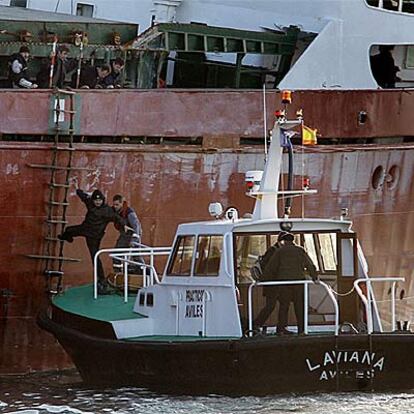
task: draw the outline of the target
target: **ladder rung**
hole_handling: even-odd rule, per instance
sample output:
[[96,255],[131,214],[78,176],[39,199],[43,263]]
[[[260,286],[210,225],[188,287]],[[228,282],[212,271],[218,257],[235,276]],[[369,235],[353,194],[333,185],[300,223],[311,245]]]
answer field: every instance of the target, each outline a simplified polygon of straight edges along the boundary
[[55,91],[55,95],[61,95],[59,94],[66,95],[76,95],[76,92],[75,91],[62,89],[57,88]]
[[50,185],[49,183],[49,187],[62,188],[70,188],[70,185],[68,184],[55,183],[51,183]]
[[73,258],[61,256],[56,256],[38,255],[25,255],[28,257],[34,259],[41,259],[58,260],[72,262],[79,262],[82,260],[80,259]]
[[46,220],[47,223],[52,224],[67,224],[68,222],[64,220]]
[[63,276],[64,274],[64,272],[63,271],[51,270],[45,270],[44,273],[50,276]]
[[62,242],[65,240],[61,240],[56,237],[47,237],[49,236],[45,237],[45,240],[50,241],[54,241],[58,242],[58,241]]
[[75,148],[71,147],[52,147],[53,150],[60,151],[75,151]]
[[56,112],[62,113],[75,114],[76,114],[76,111],[66,110],[64,110],[56,108],[53,110]]
[[67,167],[51,165],[35,164],[28,164],[29,167],[36,168],[48,169],[57,170],[78,170],[93,171],[96,169],[85,167]]
[[50,201],[52,202],[48,202],[48,204],[56,206],[69,206],[69,203],[67,202],[62,202]]

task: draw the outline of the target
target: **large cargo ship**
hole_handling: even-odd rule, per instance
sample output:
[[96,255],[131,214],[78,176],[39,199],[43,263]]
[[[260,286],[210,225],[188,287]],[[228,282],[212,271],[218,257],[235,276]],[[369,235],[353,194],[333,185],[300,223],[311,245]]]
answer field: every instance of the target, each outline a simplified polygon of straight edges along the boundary
[[[127,54],[125,84],[131,88],[118,90],[78,90],[73,92],[0,89],[2,217],[1,256],[2,269],[0,273],[1,375],[70,367],[70,361],[57,343],[35,325],[36,312],[48,298],[51,278],[44,271],[64,271],[62,289],[92,280],[92,268],[85,244],[80,240],[61,251],[55,232],[67,223],[74,224],[83,220],[83,207],[76,200],[70,178],[76,176],[82,188],[88,192],[98,187],[109,197],[121,192],[136,209],[143,224],[143,243],[161,246],[171,244],[177,223],[208,218],[207,208],[213,198],[226,202],[228,207],[237,204],[241,214],[251,211],[252,201],[244,195],[244,172],[263,167],[264,117],[269,126],[279,102],[279,92],[259,89],[264,81],[267,86],[296,88],[292,110],[303,109],[308,123],[319,130],[319,146],[295,146],[296,164],[302,166],[293,172],[298,183],[305,175],[321,195],[316,199],[309,198],[302,205],[303,215],[339,217],[342,209],[347,209],[363,245],[371,276],[403,276],[407,282],[399,285],[397,308],[399,319],[409,320],[412,314],[414,129],[410,117],[414,105],[410,84],[410,44],[414,44],[409,30],[403,28],[413,20],[407,2],[341,1],[342,31],[329,20],[339,22],[326,7],[331,2],[315,1],[312,19],[302,7],[303,20],[297,20],[299,2],[256,2],[256,11],[267,10],[266,22],[230,25],[242,30],[216,26],[231,26],[218,17],[207,22],[216,27],[189,24],[218,2],[190,2],[201,7],[193,19],[187,2],[171,2],[163,12],[176,11],[171,16],[184,24],[159,23],[135,38],[138,27],[76,17],[47,16],[43,13],[1,7],[5,32],[0,35],[2,67],[5,68],[7,57],[23,44],[30,44],[34,58],[33,69],[52,47],[51,37],[40,41],[39,32],[58,33],[62,43],[70,45],[73,57],[80,49],[68,40],[74,30],[88,31],[89,42],[84,53],[98,62]],[[379,90],[369,66],[369,54],[382,44],[395,44],[394,59],[400,70],[398,88]],[[366,34],[359,23],[368,16],[380,25],[399,24],[399,33]],[[115,229],[108,228],[102,247],[112,247],[117,236]],[[231,52],[234,57],[249,52],[255,56],[243,63],[243,58],[233,60],[217,55]],[[113,44],[110,34],[121,31],[125,49]],[[385,308],[390,298],[387,288],[376,293]],[[287,30],[256,31],[261,27],[296,26]],[[285,4],[280,21],[271,3]],[[241,15],[252,9],[240,9],[240,2],[231,3]],[[31,27],[33,20],[43,20],[46,27]],[[334,58],[329,53],[329,45],[338,45]],[[323,24],[306,26],[324,15]],[[30,13],[42,13],[42,18],[30,18]],[[164,78],[168,88],[156,88]],[[287,3],[296,4],[296,14]],[[267,61],[267,53],[278,58]],[[163,55],[168,63],[160,64]]]

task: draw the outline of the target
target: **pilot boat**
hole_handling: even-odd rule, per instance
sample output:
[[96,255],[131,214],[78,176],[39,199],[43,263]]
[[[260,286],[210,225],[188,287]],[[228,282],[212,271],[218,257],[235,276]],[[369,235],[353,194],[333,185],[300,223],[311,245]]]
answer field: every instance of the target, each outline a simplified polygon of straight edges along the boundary
[[[179,224],[172,247],[150,247],[142,245],[128,249],[102,249],[95,257],[108,255],[123,262],[122,290],[108,295],[98,295],[96,265],[93,283],[71,288],[53,298],[48,309],[38,315],[38,324],[56,337],[73,361],[85,383],[95,386],[112,386],[131,385],[164,391],[189,393],[263,394],[288,392],[400,390],[414,388],[414,337],[407,322],[399,321],[395,306],[397,284],[404,279],[399,277],[381,277],[369,275],[367,263],[352,224],[344,211],[338,218],[306,218],[303,209],[297,218],[291,214],[291,199],[317,195],[306,182],[296,191],[290,185],[284,191],[281,170],[284,151],[292,152],[290,137],[304,126],[300,111],[292,121],[287,118],[286,109],[278,112],[271,133],[264,171],[250,171],[245,174],[249,195],[257,198],[253,213],[240,219],[235,208],[228,209],[224,214],[219,203],[212,203],[209,208],[213,220]],[[250,271],[259,257],[275,242],[282,231],[289,231],[308,253],[317,268],[320,282],[316,284],[311,280],[279,281],[254,280]],[[262,326],[254,326],[254,320],[263,305],[262,291],[265,287],[299,283],[304,288],[304,333],[298,335],[294,317],[290,317],[288,329],[293,335],[279,335],[272,317]],[[389,289],[389,313],[381,314],[375,296],[375,285],[386,284]],[[140,266],[142,284],[137,293],[132,294],[130,270],[133,264]],[[284,200],[286,205],[281,215],[281,204]],[[164,264],[163,272],[156,270]]]

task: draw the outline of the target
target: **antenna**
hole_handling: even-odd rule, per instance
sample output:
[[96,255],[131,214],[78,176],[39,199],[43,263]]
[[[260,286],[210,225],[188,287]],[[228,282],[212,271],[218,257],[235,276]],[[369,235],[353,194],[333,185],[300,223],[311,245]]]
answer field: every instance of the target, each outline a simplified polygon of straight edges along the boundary
[[263,110],[264,130],[264,138],[265,158],[265,162],[267,158],[268,149],[267,148],[267,114],[266,95],[266,85],[267,84],[263,83]]

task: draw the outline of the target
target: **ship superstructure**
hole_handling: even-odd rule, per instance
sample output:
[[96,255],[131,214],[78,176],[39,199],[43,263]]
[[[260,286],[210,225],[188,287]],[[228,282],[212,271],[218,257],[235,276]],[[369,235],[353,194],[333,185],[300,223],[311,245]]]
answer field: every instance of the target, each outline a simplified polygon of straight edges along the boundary
[[[376,88],[377,84],[372,74],[369,57],[377,53],[379,45],[396,45],[394,52],[396,64],[401,69],[399,87],[412,87],[413,55],[414,41],[411,28],[414,19],[412,3],[408,0],[258,0],[254,1],[238,0],[224,2],[216,0],[143,0],[138,2],[131,0],[122,0],[123,7],[119,7],[119,3],[108,0],[97,0],[85,2],[61,0],[56,8],[56,2],[45,0],[31,0],[15,2],[8,0],[3,0],[0,5],[18,4],[34,10],[43,10],[137,23],[141,34],[154,24],[175,22],[185,24],[195,22],[204,25],[254,31],[282,32],[292,25],[300,28],[301,34],[292,68],[284,79],[277,82],[280,89],[369,89]],[[271,70],[277,70],[281,59],[267,58],[259,58],[248,54],[242,58],[247,65],[264,66]],[[236,63],[236,57],[223,55],[223,50],[219,48],[208,56],[212,61],[222,61]],[[397,31],[392,29],[398,27]]]

